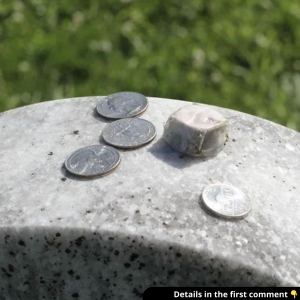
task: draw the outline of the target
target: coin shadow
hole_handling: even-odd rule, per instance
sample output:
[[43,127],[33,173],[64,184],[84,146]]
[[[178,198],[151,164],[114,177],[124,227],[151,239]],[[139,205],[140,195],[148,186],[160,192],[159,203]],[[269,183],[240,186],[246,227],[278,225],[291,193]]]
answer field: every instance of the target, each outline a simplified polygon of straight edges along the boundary
[[93,111],[92,116],[99,121],[103,122],[101,123],[105,123],[107,124],[113,122],[111,121],[115,121],[111,119],[107,119],[105,118],[100,116],[99,113],[98,113],[96,108],[94,108]]
[[171,148],[171,146],[161,138],[159,140],[150,147],[148,151],[154,156],[158,159],[178,169],[182,169],[187,168],[195,164],[208,161],[209,160],[213,158],[195,158],[184,155],[177,152]]
[[89,181],[92,179],[86,178],[84,178],[78,177],[69,173],[65,166],[64,162],[61,167],[61,172],[63,176],[64,177],[72,180],[79,181]]
[[101,135],[99,137],[99,143],[105,145],[109,145],[107,144],[106,143],[103,137],[103,132],[101,132]]
[[101,178],[105,176],[110,174],[113,170],[111,172],[105,173],[107,174],[91,177],[84,177],[76,176],[70,173],[66,168],[64,162],[61,167],[61,172],[64,178],[71,179],[69,180],[82,181],[89,181]]

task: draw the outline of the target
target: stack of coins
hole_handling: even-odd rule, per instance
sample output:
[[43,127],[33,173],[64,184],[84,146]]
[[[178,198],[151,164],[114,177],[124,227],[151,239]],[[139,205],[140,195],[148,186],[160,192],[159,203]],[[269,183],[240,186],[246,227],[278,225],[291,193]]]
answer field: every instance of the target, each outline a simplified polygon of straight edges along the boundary
[[153,124],[145,119],[133,118],[142,114],[147,108],[149,104],[147,98],[142,94],[131,92],[120,92],[108,96],[98,102],[96,109],[100,116],[112,120],[116,120],[105,127],[102,136],[106,144],[111,146],[101,145],[91,145],[77,150],[68,157],[65,162],[65,166],[68,171],[74,175],[81,177],[92,178],[106,175],[115,170],[120,163],[121,159],[120,152],[113,147],[124,149],[133,149],[138,148],[152,141],[156,135],[156,130]]

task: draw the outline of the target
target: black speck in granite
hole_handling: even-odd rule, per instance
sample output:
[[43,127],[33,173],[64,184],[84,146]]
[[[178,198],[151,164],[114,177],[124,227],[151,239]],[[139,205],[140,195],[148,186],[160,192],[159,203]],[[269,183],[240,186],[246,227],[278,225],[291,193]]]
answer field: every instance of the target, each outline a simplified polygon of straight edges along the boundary
[[17,243],[21,246],[26,247],[26,245],[24,241],[23,240],[19,240],[19,243]]
[[[131,299],[135,300],[140,299],[143,292],[151,285],[168,286],[171,278],[174,285],[179,286],[193,285],[208,286],[215,280],[225,286],[230,283],[230,279],[244,276],[244,283],[248,285],[254,283],[259,284],[260,276],[248,276],[248,272],[257,275],[251,268],[243,272],[236,268],[230,272],[231,263],[215,258],[212,262],[210,254],[201,254],[188,252],[184,249],[173,244],[164,245],[151,242],[145,237],[134,235],[121,236],[107,232],[87,232],[83,230],[52,229],[46,228],[28,232],[14,233],[7,237],[0,239],[0,255],[5,258],[5,264],[0,261],[0,282],[1,294],[13,291],[16,295],[15,299],[38,299],[47,294],[46,299],[106,299]],[[26,247],[26,257],[22,256],[23,248],[19,246],[20,236]],[[18,290],[15,283],[18,278],[24,291]],[[270,279],[269,285],[276,285],[276,280]],[[180,269],[175,267],[180,261]],[[7,289],[10,283],[11,290]],[[147,287],[144,282],[148,282]],[[16,255],[17,259],[11,253]]]
[[8,267],[9,272],[12,273],[16,270],[15,269],[13,265],[9,264]]
[[74,242],[76,246],[80,247],[82,243],[85,239],[85,238],[86,237],[82,236],[80,237],[74,241]]
[[131,262],[135,260],[139,257],[139,255],[135,253],[132,253],[131,257],[130,255],[130,260]]
[[71,295],[73,296],[71,297],[75,298],[79,298],[79,294],[77,293],[75,293]]
[[125,278],[126,281],[128,282],[132,282],[133,280],[133,275],[132,274],[128,274]]

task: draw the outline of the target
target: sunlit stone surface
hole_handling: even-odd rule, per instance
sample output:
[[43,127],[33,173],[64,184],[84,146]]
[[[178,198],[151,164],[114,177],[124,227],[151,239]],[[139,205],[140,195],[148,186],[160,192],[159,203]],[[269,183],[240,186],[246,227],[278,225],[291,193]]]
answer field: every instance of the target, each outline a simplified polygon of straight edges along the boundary
[[[118,168],[108,176],[93,180],[84,180],[68,175],[63,167],[66,156],[84,146],[98,144],[102,130],[110,122],[100,118],[95,110],[99,98],[88,97],[48,102],[16,109],[0,114],[0,300],[23,299],[119,299],[140,299],[145,289],[151,286],[300,286],[300,199],[299,195],[300,161],[300,134],[279,125],[242,113],[217,107],[209,107],[227,118],[229,138],[221,152],[215,157],[201,160],[180,155],[162,139],[164,124],[172,113],[185,106],[188,102],[149,98],[149,107],[141,117],[153,123],[157,130],[157,136],[152,143],[132,151],[121,151],[122,159]],[[216,218],[203,209],[199,199],[204,188],[209,184],[219,182],[232,184],[247,194],[251,200],[252,210],[245,219],[234,222]]]

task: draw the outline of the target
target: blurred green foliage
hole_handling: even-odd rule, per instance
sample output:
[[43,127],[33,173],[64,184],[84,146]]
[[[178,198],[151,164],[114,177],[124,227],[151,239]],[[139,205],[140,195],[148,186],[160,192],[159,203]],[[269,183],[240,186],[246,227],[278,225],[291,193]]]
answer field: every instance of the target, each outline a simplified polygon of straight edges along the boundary
[[38,0],[0,0],[0,111],[45,100],[80,96],[103,95],[125,90],[137,91],[149,96],[171,98],[212,104],[238,110],[269,119],[300,130],[300,1],[242,0],[219,1],[205,0],[153,0],[149,1],[117,0],[54,1]]

